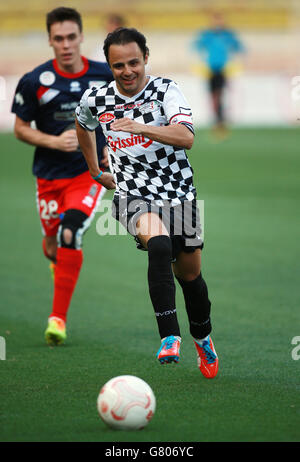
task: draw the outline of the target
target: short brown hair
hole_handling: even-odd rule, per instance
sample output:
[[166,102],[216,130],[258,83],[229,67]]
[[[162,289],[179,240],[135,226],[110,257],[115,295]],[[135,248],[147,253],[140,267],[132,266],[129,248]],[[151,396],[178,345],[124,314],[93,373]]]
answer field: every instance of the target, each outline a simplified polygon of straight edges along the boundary
[[78,24],[81,33],[82,31],[82,19],[80,13],[76,10],[72,8],[64,7],[58,7],[48,13],[46,17],[46,21],[47,29],[48,33],[50,33],[50,29],[52,24],[59,22],[68,21],[72,21]]
[[124,45],[132,42],[136,42],[143,54],[144,59],[149,53],[149,50],[146,44],[146,39],[144,35],[134,28],[119,28],[113,32],[108,34],[104,42],[103,50],[108,64],[109,64],[108,56],[109,54],[109,47],[114,44],[117,45]]

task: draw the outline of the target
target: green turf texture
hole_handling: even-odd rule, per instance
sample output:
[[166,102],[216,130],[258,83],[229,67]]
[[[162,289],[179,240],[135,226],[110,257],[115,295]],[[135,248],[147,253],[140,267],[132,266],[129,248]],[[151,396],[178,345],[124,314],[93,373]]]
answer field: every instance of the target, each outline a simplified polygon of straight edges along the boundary
[[[299,309],[299,238],[300,161],[298,129],[235,129],[226,141],[216,142],[205,129],[197,131],[196,141],[189,155],[194,171],[199,200],[205,200],[205,249],[203,253],[203,273],[208,285],[212,306],[213,337],[220,360],[219,375],[213,380],[206,380],[197,369],[195,350],[189,333],[182,295],[177,285],[177,305],[182,334],[182,353],[179,365],[160,365],[154,357],[160,342],[146,284],[147,264],[146,253],[137,251],[131,236],[99,236],[96,232],[97,215],[84,240],[84,264],[69,313],[67,342],[63,347],[51,348],[45,345],[43,336],[51,305],[52,284],[47,263],[42,253],[40,226],[35,203],[35,181],[31,174],[33,148],[18,141],[11,135],[1,135],[1,278],[0,336],[6,339],[6,361],[0,361],[0,441],[90,441],[121,442],[290,441],[300,441],[300,362],[292,359],[292,339],[300,334]],[[157,410],[150,424],[142,431],[126,432],[110,430],[99,418],[96,409],[96,399],[101,386],[112,377],[123,374],[137,375],[149,383],[157,398]]]

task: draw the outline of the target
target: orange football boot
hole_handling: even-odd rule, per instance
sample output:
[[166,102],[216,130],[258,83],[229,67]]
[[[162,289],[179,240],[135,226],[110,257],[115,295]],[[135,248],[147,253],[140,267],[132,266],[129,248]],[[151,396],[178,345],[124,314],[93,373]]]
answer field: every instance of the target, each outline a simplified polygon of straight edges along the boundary
[[180,352],[180,340],[176,337],[172,335],[171,335],[162,340],[161,346],[156,355],[161,364],[174,362],[178,364]]
[[197,351],[197,356],[198,366],[200,370],[204,377],[209,378],[213,378],[217,375],[219,362],[212,340],[209,335],[205,340],[200,341],[194,339],[195,346]]

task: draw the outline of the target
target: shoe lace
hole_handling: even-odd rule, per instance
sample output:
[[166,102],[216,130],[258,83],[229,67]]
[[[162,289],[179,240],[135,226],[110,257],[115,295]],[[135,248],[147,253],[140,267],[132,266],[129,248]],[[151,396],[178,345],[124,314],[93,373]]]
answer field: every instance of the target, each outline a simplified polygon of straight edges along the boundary
[[166,340],[165,347],[167,349],[171,349],[176,341],[176,338],[173,336],[169,336],[169,338],[168,336]]
[[216,355],[211,348],[208,340],[204,340],[200,350],[205,358],[208,364],[212,364],[214,363],[216,359]]

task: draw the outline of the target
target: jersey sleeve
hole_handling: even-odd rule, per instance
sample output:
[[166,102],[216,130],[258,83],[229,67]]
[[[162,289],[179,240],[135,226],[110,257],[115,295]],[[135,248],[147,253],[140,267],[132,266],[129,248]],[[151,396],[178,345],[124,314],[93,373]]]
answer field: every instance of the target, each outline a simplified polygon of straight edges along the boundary
[[25,74],[20,80],[17,86],[14,97],[12,105],[11,111],[17,115],[18,117],[27,122],[35,120],[38,109],[38,103],[35,90],[32,81],[29,74]]
[[245,49],[242,43],[238,38],[237,36],[233,31],[229,30],[228,33],[229,45],[232,52],[236,52],[236,53],[245,51]]
[[169,85],[164,97],[163,108],[169,124],[171,125],[176,124],[184,124],[194,135],[192,112],[189,104],[182,93],[178,86],[175,82],[171,82]]
[[81,98],[80,102],[75,111],[75,113],[78,123],[85,129],[90,131],[94,131],[99,125],[99,122],[96,116],[92,115],[91,111],[89,107],[89,96],[91,92],[91,90],[89,89],[85,91],[85,92]]
[[192,43],[192,50],[201,53],[206,50],[209,45],[210,37],[210,35],[208,31],[199,32],[195,39]]

